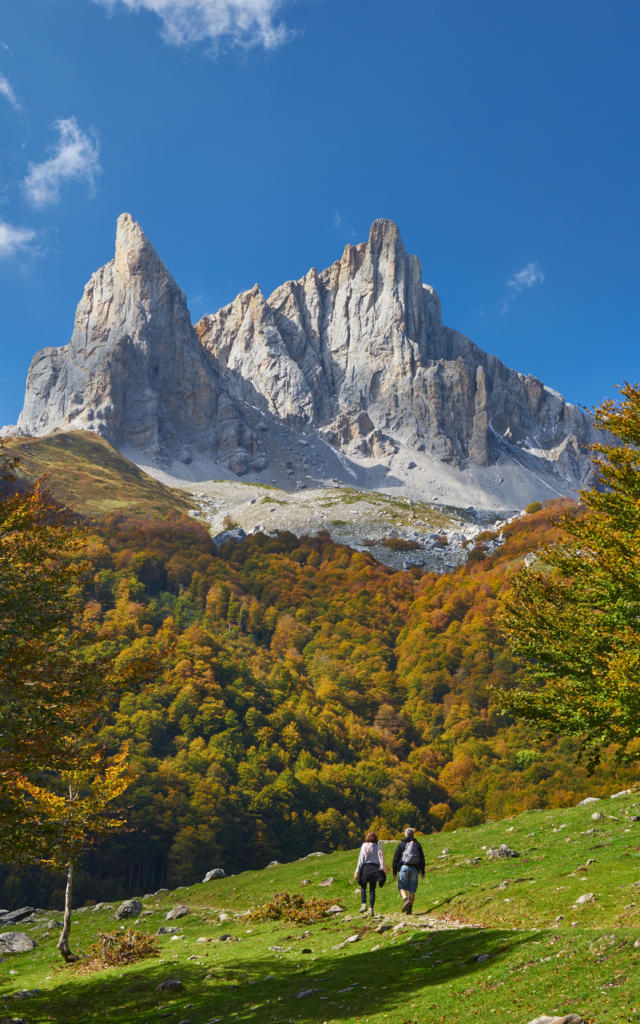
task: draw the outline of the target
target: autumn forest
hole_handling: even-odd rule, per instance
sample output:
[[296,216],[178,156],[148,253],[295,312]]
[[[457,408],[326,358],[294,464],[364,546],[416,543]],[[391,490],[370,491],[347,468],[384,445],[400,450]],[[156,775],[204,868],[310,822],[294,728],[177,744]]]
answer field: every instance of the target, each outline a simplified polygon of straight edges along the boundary
[[[206,529],[186,516],[134,518],[114,516],[83,527],[82,624],[87,665],[111,664],[132,683],[111,693],[98,738],[108,755],[127,748],[132,779],[121,804],[127,828],[97,841],[82,858],[75,888],[77,901],[102,899],[194,882],[216,865],[231,871],[297,858],[311,851],[356,846],[367,827],[392,836],[409,823],[424,831],[451,830],[536,807],[572,805],[585,796],[608,792],[622,777],[608,753],[591,776],[576,739],[549,737],[504,712],[504,695],[520,682],[522,669],[507,652],[499,631],[500,608],[511,577],[531,551],[558,538],[559,504],[526,513],[503,529],[504,543],[489,556],[480,535],[465,567],[447,575],[391,571],[366,554],[335,544],[329,536],[257,535],[216,548]],[[0,904],[13,906],[28,898],[44,906],[62,902],[63,876],[26,865],[4,868],[0,875]]]

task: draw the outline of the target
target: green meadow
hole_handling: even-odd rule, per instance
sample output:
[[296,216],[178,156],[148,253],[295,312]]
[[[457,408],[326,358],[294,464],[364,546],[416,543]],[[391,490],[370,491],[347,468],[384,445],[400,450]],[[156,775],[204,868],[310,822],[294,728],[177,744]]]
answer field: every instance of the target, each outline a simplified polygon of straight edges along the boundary
[[[32,1024],[75,1024],[81,1022],[196,1024],[242,1022],[249,1024],[330,1024],[432,1024],[500,1020],[524,1024],[539,1015],[575,1012],[598,1024],[640,1021],[640,845],[639,796],[629,795],[570,809],[529,811],[514,818],[449,833],[421,837],[427,860],[427,877],[418,890],[414,916],[404,917],[392,877],[378,894],[375,918],[361,917],[353,874],[357,851],[337,851],[153,895],[141,894],[145,910],[137,919],[117,923],[112,905],[75,911],[71,946],[77,953],[86,950],[100,933],[130,926],[154,934],[163,925],[177,927],[177,933],[160,937],[160,955],[125,967],[90,972],[62,965],[55,948],[58,931],[47,924],[61,915],[52,910],[13,930],[27,931],[38,943],[34,952],[8,956],[0,964],[0,1015]],[[314,923],[250,920],[247,912],[284,891],[341,902],[346,909]],[[505,843],[520,856],[490,860],[486,850]],[[189,914],[168,922],[164,915],[178,903],[188,906]],[[182,984],[166,992],[158,987],[169,978]],[[384,846],[389,866],[395,842]],[[590,893],[594,899],[575,902]]]

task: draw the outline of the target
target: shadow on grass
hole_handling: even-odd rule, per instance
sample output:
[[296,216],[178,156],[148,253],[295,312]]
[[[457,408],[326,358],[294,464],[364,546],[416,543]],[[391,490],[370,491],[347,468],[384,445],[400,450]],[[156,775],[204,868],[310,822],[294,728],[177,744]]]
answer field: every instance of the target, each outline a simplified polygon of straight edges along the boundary
[[[420,931],[390,940],[389,933],[380,937],[382,948],[360,952],[360,947],[321,951],[320,944],[328,938],[317,931],[287,955],[241,958],[241,948],[235,961],[216,962],[216,944],[208,944],[209,958],[174,964],[150,960],[113,973],[75,974],[60,972],[55,987],[38,997],[9,1000],[4,1009],[9,1017],[25,1015],[30,1024],[139,1024],[188,1020],[193,1024],[202,1024],[216,1019],[261,1024],[294,1021],[298,1024],[315,1024],[319,1021],[338,1021],[368,1013],[394,1010],[423,991],[468,975],[478,975],[524,944],[540,937],[501,930],[462,929],[432,932]],[[180,979],[183,987],[177,992],[159,992],[158,984],[168,978]],[[313,961],[301,951],[304,947],[312,948]],[[488,953],[491,959],[479,963],[476,957]]]

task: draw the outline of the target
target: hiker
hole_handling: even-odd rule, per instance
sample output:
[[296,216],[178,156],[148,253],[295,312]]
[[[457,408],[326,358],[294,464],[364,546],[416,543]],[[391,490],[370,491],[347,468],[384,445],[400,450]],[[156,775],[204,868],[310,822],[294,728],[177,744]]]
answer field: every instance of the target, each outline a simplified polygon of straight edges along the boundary
[[354,877],[360,883],[361,901],[360,913],[367,913],[367,885],[369,889],[369,914],[373,917],[374,911],[376,886],[379,882],[382,886],[386,878],[384,864],[384,856],[382,846],[378,841],[377,834],[373,831],[368,831],[361,847]]
[[411,914],[418,883],[418,874],[425,878],[425,861],[423,849],[420,844],[415,838],[415,828],[408,827],[394,854],[393,863],[393,873],[394,879],[398,876],[398,888],[403,900],[402,913]]

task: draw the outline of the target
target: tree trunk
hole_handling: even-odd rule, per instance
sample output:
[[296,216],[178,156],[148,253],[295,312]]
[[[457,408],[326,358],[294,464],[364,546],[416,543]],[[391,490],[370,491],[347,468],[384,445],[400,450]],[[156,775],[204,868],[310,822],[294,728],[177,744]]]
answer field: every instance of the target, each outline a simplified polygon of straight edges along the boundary
[[73,863],[69,863],[67,870],[67,878],[65,894],[65,902],[63,924],[63,928],[57,943],[57,947],[66,963],[76,962],[79,958],[69,950],[69,937],[71,926],[71,912],[73,877]]

